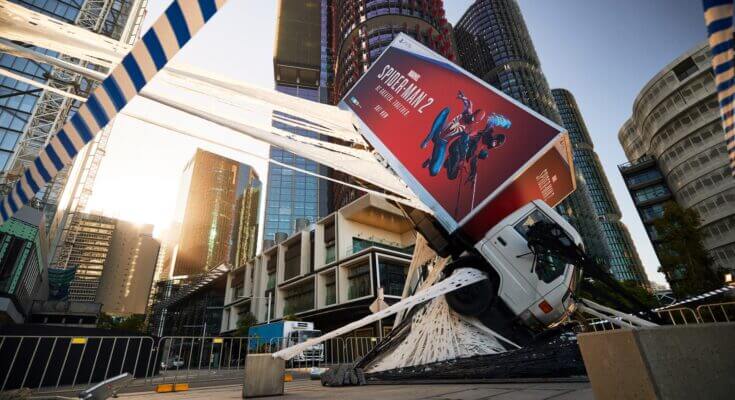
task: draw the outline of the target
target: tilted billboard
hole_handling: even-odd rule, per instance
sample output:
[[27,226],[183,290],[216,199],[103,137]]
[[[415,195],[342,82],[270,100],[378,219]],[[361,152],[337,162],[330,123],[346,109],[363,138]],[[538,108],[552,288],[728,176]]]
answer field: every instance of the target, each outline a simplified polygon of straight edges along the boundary
[[568,135],[564,129],[463,70],[406,35],[400,34],[343,98],[340,107],[352,110],[358,118],[361,132],[422,201],[430,207],[441,224],[451,233],[460,229],[467,236],[477,241],[494,225],[511,212],[535,199],[541,199],[554,207],[575,189],[571,150]]

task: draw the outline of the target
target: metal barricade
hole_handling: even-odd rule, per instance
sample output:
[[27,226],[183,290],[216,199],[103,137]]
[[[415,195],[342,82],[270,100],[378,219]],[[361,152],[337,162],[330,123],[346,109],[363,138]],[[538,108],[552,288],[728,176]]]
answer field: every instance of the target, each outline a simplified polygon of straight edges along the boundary
[[212,337],[190,336],[167,336],[159,339],[154,358],[155,364],[147,378],[148,384],[154,384],[209,381],[217,381],[235,379],[240,379],[245,365],[245,358],[248,352],[258,352],[257,338],[243,337]]
[[4,371],[0,391],[22,388],[30,388],[37,392],[47,392],[76,390],[127,372],[135,379],[144,379],[149,375],[151,368],[151,358],[154,347],[154,338],[143,336],[88,336],[84,337],[64,336],[1,336],[0,341],[0,371]]
[[696,324],[702,322],[697,312],[691,308],[685,307],[679,307],[675,308],[657,311],[657,315],[663,319],[664,321],[669,322],[673,325],[679,325]]
[[730,322],[735,321],[735,302],[726,302],[722,303],[708,304],[697,306],[697,312],[701,322],[705,323],[710,322]]
[[[176,383],[220,384],[225,380],[238,381],[242,379],[247,354],[273,353],[291,344],[285,338],[168,336],[156,340],[147,336],[104,336],[86,337],[60,336],[0,336],[0,392],[25,387],[37,393],[67,392],[80,390],[115,376],[127,373],[133,378],[126,387],[139,387],[142,391],[159,384]],[[354,363],[374,348],[380,339],[373,337],[331,338],[287,362],[287,368],[293,371],[296,378],[308,377],[312,368],[327,368],[344,363]]]

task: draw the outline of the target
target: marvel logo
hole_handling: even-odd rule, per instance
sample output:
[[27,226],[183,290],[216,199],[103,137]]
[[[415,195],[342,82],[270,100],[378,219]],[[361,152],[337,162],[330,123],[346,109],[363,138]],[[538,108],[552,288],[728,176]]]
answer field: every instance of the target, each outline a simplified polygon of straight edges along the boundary
[[415,81],[417,81],[420,79],[421,75],[416,72],[417,71],[412,70],[410,72],[409,70],[408,76]]

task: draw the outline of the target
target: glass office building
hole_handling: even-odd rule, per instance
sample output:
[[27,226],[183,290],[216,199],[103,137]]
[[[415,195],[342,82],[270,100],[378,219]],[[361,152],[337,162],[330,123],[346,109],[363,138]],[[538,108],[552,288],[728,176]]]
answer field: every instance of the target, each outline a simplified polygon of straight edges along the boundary
[[[518,4],[515,0],[478,0],[471,5],[455,26],[454,33],[460,63],[465,69],[549,119],[561,125],[563,123],[543,72]],[[603,237],[602,228],[597,220],[589,191],[583,178],[578,173],[577,180],[577,190],[564,201],[557,209],[580,233],[590,254],[598,258],[607,259],[609,252]]]
[[620,220],[622,215],[599,159],[594,150],[592,141],[574,96],[568,91],[564,89],[553,89],[552,93],[564,125],[568,131],[573,145],[574,162],[578,173],[582,175],[590,195],[595,212],[603,231],[605,244],[608,248],[610,257],[605,261],[614,277],[621,281],[635,281],[645,286],[648,285],[644,270],[634,244],[626,227]]
[[[268,173],[264,235],[264,248],[274,243],[277,238],[284,238],[289,236],[303,225],[314,223],[322,216],[326,215],[327,211],[326,182],[315,176],[293,170],[293,169],[271,163]],[[323,167],[315,162],[276,147],[271,147],[270,158],[276,161],[293,166],[299,169],[321,174],[326,174]],[[303,128],[297,128],[280,120],[280,117],[299,120],[299,118],[291,115],[274,112],[272,126],[307,137],[317,138],[318,134]],[[318,91],[301,89],[279,85],[276,90],[288,93],[292,93],[300,97],[318,101]]]
[[174,225],[181,226],[170,263],[173,267],[170,273],[163,279],[180,276],[193,276],[205,273],[223,263],[233,264],[238,261],[245,260],[254,255],[256,247],[257,218],[261,184],[257,175],[250,166],[197,148],[196,153],[185,168],[182,178]]
[[[316,102],[327,102],[328,98],[326,87],[326,66],[328,59],[326,42],[328,33],[323,23],[329,9],[326,0],[306,0],[302,1],[281,1],[278,6],[277,27],[274,60],[274,78],[277,91]],[[293,169],[271,163],[268,171],[263,248],[269,248],[276,242],[291,235],[295,231],[315,222],[328,212],[328,192],[327,181]],[[271,147],[270,158],[281,163],[321,175],[327,175],[329,170],[317,163],[275,147]],[[319,134],[304,127],[313,123],[289,114],[274,111],[272,125],[277,128],[307,137],[318,138]]]

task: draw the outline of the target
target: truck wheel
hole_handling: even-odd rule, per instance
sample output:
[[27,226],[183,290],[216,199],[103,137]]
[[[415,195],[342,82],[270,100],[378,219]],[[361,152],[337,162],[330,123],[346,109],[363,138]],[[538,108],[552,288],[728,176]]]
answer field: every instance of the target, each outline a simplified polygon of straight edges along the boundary
[[488,279],[476,283],[451,292],[445,295],[448,304],[452,310],[462,315],[469,316],[478,316],[488,309],[493,303],[497,295],[497,279],[495,274],[489,269],[485,260],[476,256],[463,256],[449,264],[445,269],[447,276],[451,274],[458,268],[474,268],[488,273]]

